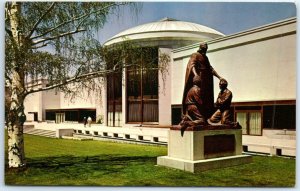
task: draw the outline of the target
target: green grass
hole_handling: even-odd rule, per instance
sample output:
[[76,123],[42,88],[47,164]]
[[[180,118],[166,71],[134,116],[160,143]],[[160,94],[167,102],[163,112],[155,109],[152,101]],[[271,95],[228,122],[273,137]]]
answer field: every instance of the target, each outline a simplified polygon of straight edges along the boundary
[[165,167],[156,166],[156,160],[157,156],[167,155],[167,148],[160,146],[149,146],[96,141],[81,141],[58,139],[53,139],[29,135],[25,135],[25,147],[27,163],[27,168],[20,172],[9,170],[6,165],[5,179],[5,183],[9,185],[87,185],[110,186],[232,186],[242,186],[291,187],[295,185],[295,160],[286,158],[254,156],[253,163],[249,164],[221,169],[207,171],[195,174]]

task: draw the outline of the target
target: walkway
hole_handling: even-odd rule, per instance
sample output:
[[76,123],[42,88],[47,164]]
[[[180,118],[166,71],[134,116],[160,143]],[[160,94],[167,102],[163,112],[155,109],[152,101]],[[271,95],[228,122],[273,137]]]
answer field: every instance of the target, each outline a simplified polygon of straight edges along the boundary
[[[34,126],[34,131],[39,132],[44,131],[45,133],[51,131],[54,133],[56,132],[56,137],[71,138],[64,136],[57,132],[64,130],[73,130],[73,137],[86,138],[92,138],[96,140],[107,140],[128,142],[143,143],[163,145],[167,145],[168,138],[168,132],[169,128],[154,127],[144,126],[140,127],[139,125],[135,124],[131,125],[127,124],[122,127],[111,127],[105,126],[101,124],[92,124],[91,127],[86,126],[85,128],[83,124],[75,123],[62,123],[60,124],[43,122],[41,123],[34,122],[30,123],[25,123],[26,126]],[[41,136],[44,133],[40,133]]]

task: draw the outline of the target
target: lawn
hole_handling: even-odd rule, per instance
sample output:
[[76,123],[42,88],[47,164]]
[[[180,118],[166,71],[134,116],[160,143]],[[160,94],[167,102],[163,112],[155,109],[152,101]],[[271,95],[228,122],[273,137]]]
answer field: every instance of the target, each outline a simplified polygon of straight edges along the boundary
[[195,174],[165,167],[156,166],[156,160],[157,156],[167,155],[167,147],[161,146],[153,146],[97,141],[80,141],[60,139],[54,139],[29,135],[25,135],[25,145],[27,164],[27,168],[19,172],[8,170],[6,165],[5,178],[6,185],[85,185],[108,186],[228,186],[233,187],[237,186],[278,187],[293,187],[295,184],[295,159],[273,157],[253,156],[253,163],[249,164],[221,169],[207,171]]

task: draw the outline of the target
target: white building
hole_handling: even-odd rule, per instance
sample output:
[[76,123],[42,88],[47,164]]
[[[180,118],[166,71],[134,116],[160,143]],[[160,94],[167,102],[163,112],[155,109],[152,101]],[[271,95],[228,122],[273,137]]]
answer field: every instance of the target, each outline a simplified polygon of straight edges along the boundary
[[[102,114],[98,112],[101,111],[103,106],[101,103],[102,101],[96,92],[90,95],[84,90],[76,95],[76,98],[74,99],[67,96],[63,93],[56,89],[45,91],[30,94],[26,97],[24,105],[25,107],[25,112],[27,121],[31,122],[32,121],[57,123],[72,122],[81,123],[85,117],[91,117],[95,121]],[[30,87],[37,88],[42,87],[46,87],[48,83],[47,80],[43,79],[38,81],[33,84],[26,84]]]
[[[171,59],[166,77],[157,71],[150,72],[138,71],[130,68],[123,72],[125,77],[111,76],[107,77],[107,85],[104,89],[103,97],[90,100],[84,97],[74,101],[79,104],[72,104],[59,92],[56,96],[53,91],[38,93],[29,97],[25,105],[26,114],[36,113],[36,118],[41,121],[54,120],[61,122],[70,120],[81,122],[84,115],[90,115],[98,116],[102,115],[104,119],[104,125],[110,127],[115,126],[123,128],[140,125],[145,128],[153,128],[157,131],[165,132],[171,125],[178,124],[181,118],[181,103],[185,71],[190,55],[198,50],[199,42],[206,41],[208,45],[208,51],[207,55],[216,71],[230,83],[228,87],[233,93],[232,111],[234,120],[239,121],[243,128],[243,144],[245,150],[259,152],[295,156],[296,152],[296,124],[296,23],[296,19],[292,18],[235,34],[226,36],[216,30],[200,25],[166,18],[157,22],[149,23],[126,30],[113,37],[104,44],[107,46],[121,42],[125,39],[130,39],[145,47],[158,47],[157,51],[153,53],[157,58],[161,52],[170,55]],[[219,92],[216,77],[215,79],[215,98]],[[131,80],[138,75],[138,83]]]

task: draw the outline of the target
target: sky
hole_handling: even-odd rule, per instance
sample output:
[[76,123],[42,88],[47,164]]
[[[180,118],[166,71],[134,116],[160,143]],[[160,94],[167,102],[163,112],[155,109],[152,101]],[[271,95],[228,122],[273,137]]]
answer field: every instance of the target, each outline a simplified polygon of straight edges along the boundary
[[289,2],[142,2],[144,3],[139,3],[140,9],[137,13],[128,8],[124,8],[119,11],[119,15],[110,15],[107,22],[102,29],[98,32],[97,39],[102,43],[103,43],[113,36],[124,30],[146,23],[154,22],[166,17],[172,18],[183,21],[191,22],[207,26],[216,30],[217,30],[226,35],[237,33],[242,31],[257,27],[296,16],[296,7],[294,3]]

